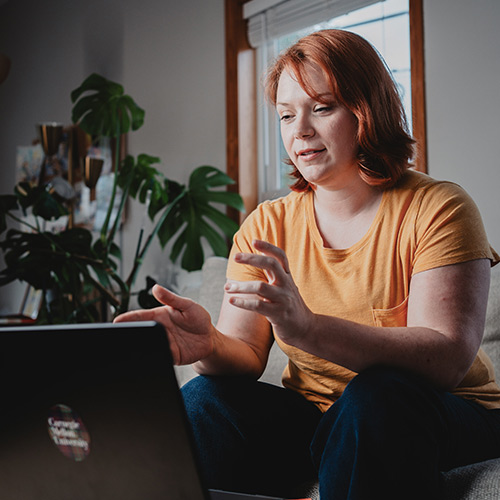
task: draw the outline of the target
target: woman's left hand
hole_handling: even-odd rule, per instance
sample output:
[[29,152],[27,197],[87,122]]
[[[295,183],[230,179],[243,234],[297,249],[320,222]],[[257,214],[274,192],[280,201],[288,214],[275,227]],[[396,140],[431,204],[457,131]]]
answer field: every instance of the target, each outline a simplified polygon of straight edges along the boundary
[[308,327],[314,319],[314,315],[304,302],[292,278],[287,257],[283,250],[269,243],[259,240],[253,240],[253,246],[260,253],[239,253],[234,256],[236,262],[255,267],[264,271],[268,282],[258,281],[250,281],[246,282],[230,281],[225,285],[225,290],[229,296],[229,301],[232,305],[247,310],[256,312],[266,317],[271,324],[276,335],[285,342],[292,345],[304,335]]

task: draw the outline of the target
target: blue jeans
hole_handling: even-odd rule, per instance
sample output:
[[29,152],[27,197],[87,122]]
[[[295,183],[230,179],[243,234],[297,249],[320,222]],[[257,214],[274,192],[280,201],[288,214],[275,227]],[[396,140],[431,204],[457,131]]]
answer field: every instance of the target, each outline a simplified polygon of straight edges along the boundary
[[293,391],[241,377],[196,377],[182,388],[186,408],[193,430],[203,474],[208,487],[236,491],[290,497],[301,483],[319,478],[321,500],[366,500],[371,498],[432,500],[442,498],[440,491],[441,472],[463,465],[500,456],[500,410],[487,410],[479,405],[435,388],[416,376],[391,368],[372,368],[358,375],[348,385],[342,396],[324,415],[315,406]]

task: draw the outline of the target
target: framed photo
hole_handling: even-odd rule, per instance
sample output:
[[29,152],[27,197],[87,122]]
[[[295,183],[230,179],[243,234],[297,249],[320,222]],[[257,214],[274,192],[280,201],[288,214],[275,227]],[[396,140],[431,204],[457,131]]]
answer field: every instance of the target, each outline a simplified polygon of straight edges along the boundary
[[11,325],[15,325],[32,324],[36,322],[41,308],[43,298],[43,294],[42,290],[37,290],[28,284],[20,308],[19,313],[0,316],[0,326]]
[[38,315],[41,307],[43,296],[42,290],[38,290],[29,285],[28,284],[20,310],[20,316],[34,321],[38,318]]
[[25,182],[37,183],[39,177],[41,164],[44,158],[44,154],[42,146],[39,144],[29,146],[17,146],[16,157],[16,183],[27,181]]

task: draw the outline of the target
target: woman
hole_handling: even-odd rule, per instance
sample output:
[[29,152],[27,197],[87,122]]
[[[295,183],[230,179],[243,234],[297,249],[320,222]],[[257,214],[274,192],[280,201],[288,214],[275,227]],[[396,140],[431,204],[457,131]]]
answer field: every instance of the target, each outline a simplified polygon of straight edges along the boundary
[[[289,196],[262,204],[245,220],[235,238],[228,266],[225,297],[216,329],[201,306],[157,286],[153,292],[164,308],[126,313],[118,321],[154,319],[166,325],[176,364],[193,363],[200,375],[182,389],[209,487],[281,495],[302,482],[319,477],[321,499],[413,498],[440,499],[440,471],[500,455],[500,390],[494,380],[491,364],[481,348],[490,269],[500,259],[488,244],[477,207],[460,187],[408,169],[413,147],[395,85],[376,51],[358,35],[338,30],[325,30],[305,37],[280,56],[269,72],[265,91],[279,114],[283,141],[294,171],[295,183]],[[290,359],[281,388],[255,382],[264,370],[273,337]]]

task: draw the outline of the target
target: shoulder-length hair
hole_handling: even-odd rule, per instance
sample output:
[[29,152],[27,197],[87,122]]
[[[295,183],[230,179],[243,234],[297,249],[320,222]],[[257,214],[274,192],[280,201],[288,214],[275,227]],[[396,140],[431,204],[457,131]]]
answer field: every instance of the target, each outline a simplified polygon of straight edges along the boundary
[[[304,37],[281,54],[270,68],[265,81],[265,94],[272,104],[276,106],[277,92],[280,77],[284,70],[293,73],[301,86],[308,95],[319,102],[324,102],[325,98],[317,94],[309,79],[308,65],[317,65],[324,73],[330,83],[331,91],[337,101],[351,111],[357,120],[358,127],[357,134],[359,174],[367,184],[385,189],[391,187],[403,176],[413,156],[413,138],[409,135],[407,120],[396,85],[382,58],[369,42],[352,32],[332,29],[319,31]],[[296,181],[291,187],[294,191],[307,191],[311,187],[295,166],[291,175]]]

